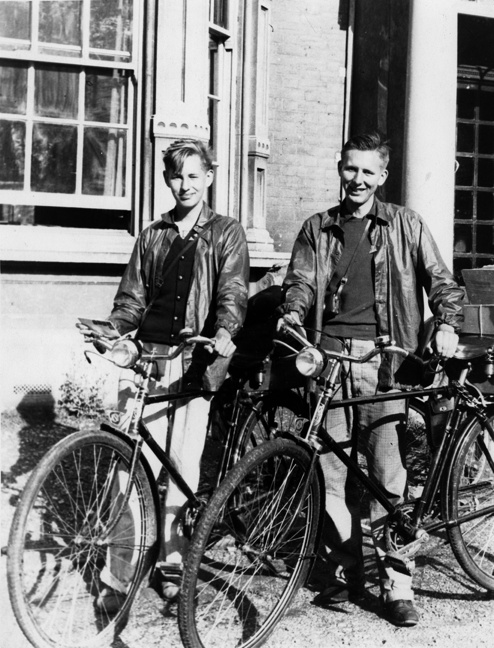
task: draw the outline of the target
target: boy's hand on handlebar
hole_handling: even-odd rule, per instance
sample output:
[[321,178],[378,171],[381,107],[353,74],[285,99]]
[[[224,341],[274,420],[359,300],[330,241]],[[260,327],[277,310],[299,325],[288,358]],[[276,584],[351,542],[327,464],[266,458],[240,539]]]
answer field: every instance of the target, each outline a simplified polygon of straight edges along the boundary
[[214,352],[223,357],[229,357],[233,354],[236,349],[236,347],[231,338],[231,334],[224,328],[219,328],[217,331],[214,339],[215,343],[214,348],[210,345],[205,347],[210,353]]
[[459,336],[454,331],[453,327],[446,324],[440,324],[434,338],[433,346],[436,352],[441,356],[447,358],[451,358],[455,352],[458,344]]
[[278,320],[277,327],[278,333],[283,327],[283,323],[286,323],[295,328],[301,334],[306,338],[307,336],[302,324],[298,311],[290,311]]
[[88,327],[77,322],[76,326],[84,337],[84,342],[92,343],[96,350],[101,354],[105,353],[107,349],[111,346],[109,338],[108,341],[108,345],[101,341],[101,336],[99,336],[92,330]]

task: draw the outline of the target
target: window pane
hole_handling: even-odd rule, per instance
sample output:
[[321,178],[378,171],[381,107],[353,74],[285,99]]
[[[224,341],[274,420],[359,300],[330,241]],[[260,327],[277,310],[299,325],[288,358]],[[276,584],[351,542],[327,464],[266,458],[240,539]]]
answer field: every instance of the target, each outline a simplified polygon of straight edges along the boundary
[[476,245],[478,253],[483,253],[492,254],[494,249],[494,225],[483,224],[479,224],[477,227],[477,236]]
[[223,28],[228,29],[228,0],[210,0],[210,20],[215,24]]
[[[132,0],[92,0],[91,7],[90,47],[102,50],[112,50],[128,52],[132,54]],[[91,52],[91,57],[96,58],[116,58],[112,56]],[[123,58],[129,58],[119,56],[119,61]]]
[[[81,47],[81,16],[82,2],[79,0],[41,0],[39,12],[39,41],[43,43],[48,43],[75,46]],[[65,54],[63,49],[59,51]]]
[[479,192],[477,196],[477,220],[494,220],[494,194],[486,192]]
[[476,90],[473,86],[472,88],[458,88],[457,95],[457,117],[464,119],[473,119],[475,115],[475,104]]
[[34,207],[30,206],[16,205],[10,205],[2,204],[0,207],[0,222],[17,225],[34,225]]
[[458,123],[457,128],[457,151],[460,152],[473,153],[475,148],[475,128],[474,124],[470,124]]
[[79,73],[45,68],[47,69],[37,69],[35,73],[35,113],[40,116],[60,118],[77,118],[78,110],[78,87]]
[[87,74],[86,79],[85,114],[85,119],[89,121],[96,121],[126,124],[127,120],[127,99],[128,83],[127,78],[120,75],[116,71],[112,72],[107,73],[103,72],[99,74]]
[[478,186],[483,187],[494,187],[494,160],[490,159],[478,158]]
[[494,126],[490,125],[479,125],[479,135],[478,150],[480,154],[494,155]]
[[121,129],[86,128],[84,135],[83,166],[82,193],[87,194],[121,197],[125,195],[125,183],[126,131]]
[[458,156],[457,159],[459,165],[458,169],[456,173],[456,184],[462,186],[473,186],[474,172],[474,162],[472,158],[462,157]]
[[455,218],[460,219],[471,219],[473,212],[473,192],[469,191],[455,191]]
[[466,225],[456,224],[454,230],[454,252],[461,253],[468,253],[472,251],[472,233],[471,226]]
[[0,157],[0,189],[7,189],[22,190],[24,183],[25,147],[25,132],[26,126],[24,122],[4,121],[0,121],[0,149],[3,153]]
[[0,68],[0,112],[18,114],[26,114],[27,85],[27,68],[20,66],[4,66]]
[[64,126],[57,124],[33,124],[33,145],[31,179],[31,187],[33,191],[63,193],[74,193],[76,184],[76,168],[77,130],[75,126]]
[[0,3],[0,37],[21,39],[26,40],[30,40],[30,24],[31,2],[21,1],[4,1]]
[[480,104],[479,117],[481,120],[485,120],[494,121],[494,88],[488,87],[483,87],[480,92]]

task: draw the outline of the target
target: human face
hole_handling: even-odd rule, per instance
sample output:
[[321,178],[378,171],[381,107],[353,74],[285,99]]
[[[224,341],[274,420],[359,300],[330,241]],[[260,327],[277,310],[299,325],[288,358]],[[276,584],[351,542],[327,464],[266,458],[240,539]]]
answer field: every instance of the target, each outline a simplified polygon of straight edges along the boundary
[[201,203],[206,190],[211,184],[213,180],[213,170],[205,171],[201,159],[198,155],[191,155],[184,160],[183,166],[180,171],[165,173],[165,182],[170,189],[176,202],[177,210],[181,213],[185,214],[190,212]]
[[388,173],[380,156],[377,151],[368,151],[350,150],[344,152],[341,162],[339,164],[339,173],[346,196],[346,201],[349,208],[356,209],[360,209],[372,206],[374,194],[379,186],[383,185],[387,177]]

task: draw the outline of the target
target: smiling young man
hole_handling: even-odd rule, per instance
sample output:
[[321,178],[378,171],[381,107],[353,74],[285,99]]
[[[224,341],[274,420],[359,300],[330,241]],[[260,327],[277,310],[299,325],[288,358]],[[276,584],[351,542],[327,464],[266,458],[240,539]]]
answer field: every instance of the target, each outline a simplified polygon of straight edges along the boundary
[[[375,195],[388,176],[389,147],[376,132],[353,137],[343,147],[338,169],[345,196],[341,205],[310,217],[304,224],[296,240],[284,285],[284,310],[298,323],[304,323],[314,342],[332,348],[337,345],[351,355],[360,356],[373,349],[376,336],[387,335],[410,352],[416,352],[423,329],[423,293],[425,289],[435,321],[434,344],[439,354],[449,358],[456,349],[462,316],[463,291],[458,287],[444,263],[426,225],[419,215],[407,208],[379,201]],[[334,604],[363,594],[365,579],[363,564],[359,491],[343,464],[329,452],[320,456],[326,484],[326,519],[321,553],[328,566],[328,579],[315,601],[319,604]],[[382,485],[395,504],[403,501],[406,485],[406,473],[403,440],[405,429],[404,401],[374,403],[346,409],[338,408],[328,414],[326,428],[348,453],[357,454],[357,438],[365,450],[370,477]],[[386,512],[377,501],[370,500],[370,517],[384,606],[390,621],[401,626],[414,626],[420,619],[413,603],[412,578],[397,572],[385,564],[384,528]],[[415,382],[404,362],[395,356],[377,356],[368,363],[345,365],[337,398],[347,398],[375,394],[406,386]]]
[[[148,352],[169,353],[179,342],[179,333],[184,327],[215,340],[214,348],[188,347],[178,358],[165,362],[158,360],[152,386],[155,393],[184,391],[189,386],[201,386],[206,390],[215,391],[222,385],[235,346],[232,340],[243,324],[247,306],[249,261],[245,232],[239,222],[230,217],[216,215],[203,200],[213,178],[211,151],[199,140],[186,139],[172,143],[164,155],[164,178],[175,199],[175,207],[143,231],[138,238],[116,295],[110,319],[121,334],[136,330],[135,336]],[[155,440],[168,449],[182,476],[194,491],[198,487],[200,463],[206,437],[211,396],[201,397],[147,406],[143,417]],[[163,544],[159,562],[163,576],[162,593],[168,599],[174,598],[186,543],[180,528],[186,498],[172,481],[167,486],[164,516]],[[101,579],[107,586],[98,600],[98,607],[110,613],[120,607],[134,568],[132,547],[129,540],[129,548],[111,549]],[[133,396],[133,385],[122,379],[119,402],[124,421],[127,404]],[[136,513],[129,512],[128,520],[115,531],[117,538],[130,535]],[[144,445],[144,452],[156,477],[162,466]]]

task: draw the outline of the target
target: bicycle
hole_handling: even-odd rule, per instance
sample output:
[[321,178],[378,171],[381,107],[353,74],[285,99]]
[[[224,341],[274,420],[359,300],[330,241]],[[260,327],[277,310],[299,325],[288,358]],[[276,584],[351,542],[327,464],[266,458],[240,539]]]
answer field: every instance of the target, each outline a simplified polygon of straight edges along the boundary
[[[134,370],[137,385],[128,434],[108,423],[102,423],[100,428],[75,432],[60,441],[47,452],[29,478],[17,505],[10,533],[7,553],[8,587],[15,617],[24,634],[36,648],[84,648],[109,641],[126,623],[132,604],[142,585],[150,580],[155,569],[161,530],[160,515],[163,486],[156,483],[146,459],[141,453],[143,443],[147,444],[162,463],[164,471],[178,486],[187,497],[186,528],[192,529],[209,496],[225,474],[248,450],[256,447],[265,440],[272,430],[283,426],[283,409],[274,404],[269,414],[271,428],[261,427],[252,415],[264,392],[260,389],[265,369],[262,363],[235,371],[224,394],[217,395],[226,429],[219,469],[203,492],[194,493],[182,477],[171,459],[151,437],[142,418],[145,405],[209,394],[199,389],[167,395],[149,393],[150,378],[157,360],[170,360],[178,356],[188,344],[214,344],[214,340],[183,330],[178,348],[168,355],[147,354],[128,336],[115,341],[96,335],[96,339],[107,351],[101,357],[120,367]],[[131,549],[133,575],[124,600],[115,614],[96,609],[96,601],[104,586],[100,577],[110,545],[114,551]],[[132,537],[112,537],[130,499],[136,504],[138,525]],[[117,470],[126,483],[125,492],[116,498],[112,490]],[[86,357],[97,355],[95,351],[86,351]]]
[[[282,433],[247,454],[228,474],[209,502],[195,530],[186,561],[179,600],[179,624],[182,640],[186,648],[209,648],[220,645],[253,648],[261,645],[273,631],[298,590],[306,582],[316,556],[324,509],[325,488],[319,457],[323,448],[332,451],[388,511],[386,534],[388,550],[386,559],[397,570],[410,574],[410,561],[421,550],[430,534],[445,529],[457,560],[468,575],[483,588],[494,592],[494,397],[484,395],[466,379],[475,368],[491,378],[494,374],[494,339],[462,338],[454,358],[443,364],[452,378],[447,386],[422,388],[370,397],[333,401],[339,369],[343,361],[363,363],[378,354],[391,353],[421,361],[386,338],[377,338],[375,349],[363,357],[348,356],[338,351],[325,351],[308,343],[285,319],[282,329],[303,347],[295,359],[300,373],[317,381],[320,388],[309,422],[301,435]],[[381,488],[372,482],[355,461],[346,455],[323,426],[328,409],[386,399],[407,399],[420,397],[448,399],[450,403],[440,443],[433,450],[433,458],[422,493],[418,498],[395,507],[388,500]]]

